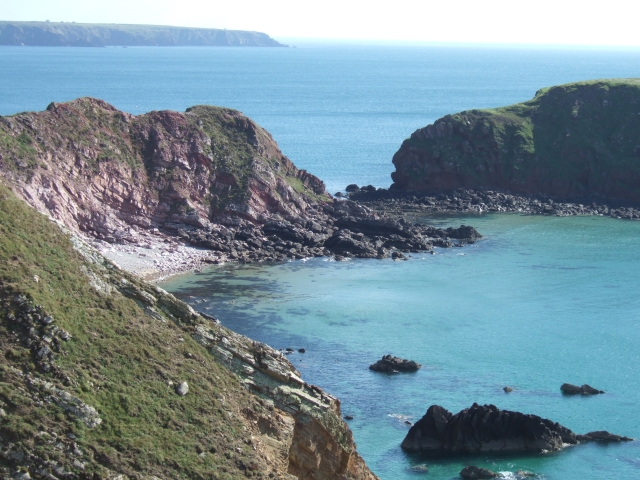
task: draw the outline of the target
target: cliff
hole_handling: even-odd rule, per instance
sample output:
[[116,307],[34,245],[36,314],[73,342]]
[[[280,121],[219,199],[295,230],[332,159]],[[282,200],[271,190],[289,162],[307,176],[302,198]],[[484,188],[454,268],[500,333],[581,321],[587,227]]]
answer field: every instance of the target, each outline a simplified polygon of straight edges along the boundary
[[74,46],[79,47],[132,46],[241,46],[264,47],[285,47],[264,33],[247,31],[147,25],[95,24],[80,24],[64,22],[15,22],[5,21],[0,23],[0,45],[29,46]]
[[216,251],[214,262],[231,259],[243,262],[330,255],[382,258],[390,255],[393,248],[405,251],[430,250],[434,246],[452,246],[450,239],[473,241],[480,236],[472,229],[449,231],[412,223],[383,214],[379,215],[352,201],[332,201],[321,180],[305,171],[297,169],[280,151],[270,134],[239,112],[223,108],[196,105],[184,113],[163,111],[134,116],[120,111],[100,100],[83,98],[68,103],[50,104],[46,111],[0,118],[0,174],[17,194],[37,209],[59,221],[76,233],[112,244],[134,245],[149,252],[159,240],[170,243],[174,254],[176,241]]
[[392,174],[394,189],[427,193],[451,191],[457,188],[501,190],[524,195],[543,194],[563,199],[598,198],[614,202],[640,203],[640,79],[622,79],[582,82],[541,89],[531,101],[502,108],[466,111],[439,119],[432,125],[416,130],[392,158],[396,169]]
[[169,294],[117,268],[82,241],[69,234],[18,199],[0,183],[0,423],[0,477],[5,478],[67,479],[78,478],[189,478],[376,479],[358,455],[348,427],[341,418],[339,400],[302,380],[290,362],[279,352],[234,333],[205,318]]
[[290,219],[301,217],[309,205],[330,199],[321,181],[303,170],[299,170],[280,151],[270,134],[239,112],[229,109],[206,106],[191,107],[186,112],[156,111],[138,116],[127,114],[100,100],[88,97],[65,103],[51,103],[45,112],[26,113],[0,118],[0,174],[6,177],[18,192],[40,211],[45,211],[72,229],[88,232],[99,238],[116,239],[128,236],[130,225],[146,228],[209,227],[215,223],[264,222],[274,213]]

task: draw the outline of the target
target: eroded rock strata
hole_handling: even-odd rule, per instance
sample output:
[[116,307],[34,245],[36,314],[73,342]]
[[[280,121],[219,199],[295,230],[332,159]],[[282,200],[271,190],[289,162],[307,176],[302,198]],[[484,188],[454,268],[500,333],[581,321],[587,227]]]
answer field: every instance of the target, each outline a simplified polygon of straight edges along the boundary
[[161,111],[135,116],[120,111],[100,100],[83,98],[68,103],[52,104],[44,112],[20,114],[0,119],[0,173],[27,202],[77,232],[105,242],[138,245],[152,243],[150,236],[164,236],[216,252],[212,261],[236,260],[244,262],[330,255],[345,257],[378,258],[389,256],[392,250],[409,251],[429,250],[434,246],[447,247],[455,243],[472,242],[481,236],[473,228],[441,229],[413,224],[400,217],[374,211],[356,202],[332,199],[318,178],[296,167],[282,154],[269,134],[245,116],[234,110],[204,106],[193,107],[184,112]]
[[392,160],[397,170],[392,174],[395,189],[428,194],[453,191],[458,188],[477,190],[483,188],[519,195],[543,194],[562,200],[578,199],[579,203],[590,203],[596,195],[605,203],[636,205],[640,203],[640,119],[637,111],[640,100],[640,82],[636,78],[582,82],[541,89],[532,100],[503,108],[467,111],[443,117],[432,124],[417,130],[402,145]]

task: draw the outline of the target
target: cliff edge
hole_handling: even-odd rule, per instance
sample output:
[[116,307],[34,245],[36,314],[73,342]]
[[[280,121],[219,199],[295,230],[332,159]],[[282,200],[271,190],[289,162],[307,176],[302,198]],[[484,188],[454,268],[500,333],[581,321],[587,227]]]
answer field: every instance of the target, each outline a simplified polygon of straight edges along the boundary
[[532,100],[503,108],[466,111],[439,119],[432,125],[416,130],[392,158],[396,169],[392,174],[394,189],[427,193],[451,191],[458,188],[501,190],[523,195],[542,194],[562,199],[594,198],[623,203],[640,203],[640,79],[617,79],[582,82],[541,89]]

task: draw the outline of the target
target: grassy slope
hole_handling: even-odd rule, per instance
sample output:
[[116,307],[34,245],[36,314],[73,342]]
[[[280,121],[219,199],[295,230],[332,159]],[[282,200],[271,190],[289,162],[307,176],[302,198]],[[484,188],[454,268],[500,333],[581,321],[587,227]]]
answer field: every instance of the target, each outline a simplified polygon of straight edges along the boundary
[[[460,175],[472,181],[485,182],[488,186],[486,171],[476,166],[491,163],[498,164],[505,182],[521,183],[536,176],[548,182],[554,178],[568,182],[575,181],[585,183],[576,187],[586,193],[592,187],[605,184],[607,178],[623,171],[622,177],[606,188],[619,188],[623,193],[637,188],[636,183],[624,183],[630,178],[640,177],[640,162],[638,158],[638,146],[640,142],[640,80],[636,79],[588,81],[541,89],[531,101],[502,108],[467,111],[445,117],[438,121],[451,124],[456,134],[439,138],[410,138],[405,143],[406,147],[416,147],[458,165]],[[406,172],[419,181],[422,172]],[[465,140],[471,145],[471,152],[462,145]]]
[[[91,286],[82,270],[88,266],[74,249],[68,237],[48,220],[14,197],[6,187],[0,185],[0,298],[11,298],[17,293],[25,294],[54,317],[56,325],[70,332],[74,338],[63,345],[65,353],[58,356],[56,363],[70,378],[72,384],[66,386],[49,374],[37,373],[32,353],[11,334],[16,328],[7,318],[6,301],[0,315],[0,399],[7,414],[0,422],[0,435],[3,441],[11,440],[42,457],[58,461],[72,471],[79,472],[68,458],[47,442],[53,431],[60,437],[72,432],[77,438],[76,443],[85,452],[86,474],[106,475],[104,467],[130,475],[157,475],[163,478],[235,478],[245,476],[245,467],[254,461],[253,452],[244,442],[246,435],[242,422],[231,406],[252,405],[256,400],[241,387],[232,375],[218,364],[178,326],[171,322],[164,323],[147,316],[135,302],[119,294],[101,295]],[[102,426],[90,429],[52,404],[40,404],[24,392],[23,381],[11,367],[49,380],[96,408],[103,420]],[[180,398],[167,383],[189,382],[190,394]]]

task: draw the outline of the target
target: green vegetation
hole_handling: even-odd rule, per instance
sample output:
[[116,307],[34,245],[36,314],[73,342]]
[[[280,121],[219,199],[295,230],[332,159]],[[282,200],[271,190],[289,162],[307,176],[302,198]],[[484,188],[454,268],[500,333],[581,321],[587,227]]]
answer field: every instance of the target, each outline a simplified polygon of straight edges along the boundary
[[[437,173],[439,168],[449,174],[448,185],[474,188],[481,186],[500,188],[522,193],[540,192],[561,197],[597,194],[612,198],[640,201],[640,79],[621,79],[588,81],[541,89],[531,101],[502,108],[466,111],[443,117],[432,126],[419,130],[406,141],[394,162],[401,172],[394,173],[394,180],[409,189],[438,189],[438,184],[447,183]],[[424,161],[411,165],[403,161],[403,152],[412,147],[418,149]],[[433,169],[433,165],[439,162],[444,166]]]
[[[69,238],[45,217],[18,200],[7,187],[0,185],[0,404],[6,413],[0,420],[0,438],[14,443],[14,447],[62,465],[67,471],[82,473],[87,478],[106,478],[108,470],[131,475],[154,475],[164,478],[236,478],[254,475],[247,468],[254,460],[254,452],[246,443],[248,434],[238,412],[238,406],[254,406],[256,399],[241,387],[234,376],[218,364],[190,336],[192,328],[148,316],[136,301],[117,292],[99,293],[90,280],[91,274],[118,283],[123,278],[134,286],[140,282],[102,259],[96,264],[89,263],[74,248]],[[35,355],[20,338],[20,326],[10,318],[15,312],[10,300],[19,294],[24,295],[53,317],[56,326],[72,334],[55,359],[55,365],[63,375],[38,371]],[[48,381],[96,408],[103,422],[97,428],[90,428],[54,403],[40,400],[22,373]],[[54,437],[70,443],[68,434],[73,434],[75,444],[84,453],[76,458],[84,465],[73,462],[74,456],[55,446]],[[189,394],[183,397],[177,395],[169,383],[178,384],[185,381],[189,384]],[[16,467],[0,459],[0,467]]]

